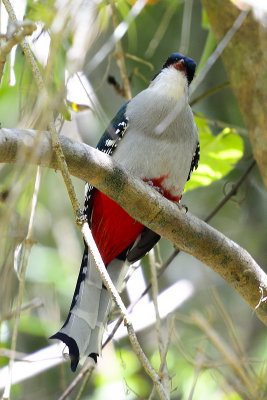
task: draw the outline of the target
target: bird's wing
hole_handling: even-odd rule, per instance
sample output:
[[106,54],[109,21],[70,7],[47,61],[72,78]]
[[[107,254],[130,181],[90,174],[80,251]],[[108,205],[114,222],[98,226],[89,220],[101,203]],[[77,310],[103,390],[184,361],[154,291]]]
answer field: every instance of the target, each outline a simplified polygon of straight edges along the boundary
[[187,181],[190,179],[194,169],[197,169],[198,167],[200,155],[200,145],[198,141],[194,154],[193,155],[193,156],[191,164],[190,169],[188,176]]
[[[118,143],[123,137],[127,129],[128,124],[128,120],[126,116],[126,108],[129,102],[129,101],[120,107],[115,117],[111,121],[109,125],[103,134],[98,143],[96,148],[101,151],[111,156],[118,145]],[[84,214],[87,216],[89,223],[92,209],[92,198],[94,190],[93,186],[89,184],[86,184],[85,192],[86,191],[85,197],[84,208]]]
[[97,146],[97,149],[109,155],[112,155],[118,144],[118,143],[123,137],[127,129],[128,123],[128,119],[126,116],[126,110],[129,100],[121,107],[115,116],[111,121],[108,127],[102,136]]
[[139,260],[145,256],[155,245],[160,239],[162,237],[148,228],[146,227],[145,227],[134,243],[127,250],[126,258],[129,263],[133,263]]

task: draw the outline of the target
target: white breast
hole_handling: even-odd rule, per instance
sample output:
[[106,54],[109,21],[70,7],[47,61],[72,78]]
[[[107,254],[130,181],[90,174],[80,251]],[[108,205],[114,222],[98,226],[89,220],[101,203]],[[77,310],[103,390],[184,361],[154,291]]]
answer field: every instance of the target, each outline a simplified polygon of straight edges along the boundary
[[[189,172],[193,155],[198,141],[198,135],[192,112],[187,100],[187,84],[181,85],[181,79],[187,79],[178,71],[172,69],[172,73],[169,80],[165,78],[165,86],[163,86],[163,79],[158,79],[158,82],[152,81],[151,85],[145,90],[138,94],[127,106],[126,114],[129,119],[129,123],[125,136],[114,153],[113,157],[131,172],[142,179],[150,179],[162,177],[164,174],[169,177],[161,184],[174,196],[182,194]],[[157,128],[162,121],[169,115],[179,103],[178,112],[172,120],[170,124],[163,129],[159,135]],[[169,90],[165,90],[170,83],[179,88],[176,93],[173,87],[169,96]],[[179,78],[178,86],[173,76],[173,71]],[[161,88],[158,90],[159,84]]]

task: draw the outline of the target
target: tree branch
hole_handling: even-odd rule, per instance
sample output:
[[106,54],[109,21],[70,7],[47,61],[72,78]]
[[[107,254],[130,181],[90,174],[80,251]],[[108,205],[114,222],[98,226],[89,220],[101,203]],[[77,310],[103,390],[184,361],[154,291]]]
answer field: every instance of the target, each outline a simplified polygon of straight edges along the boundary
[[37,29],[35,24],[33,22],[25,20],[20,24],[14,24],[12,27],[12,34],[7,34],[2,38],[0,38],[0,82],[1,84],[5,63],[6,63],[6,59],[8,55],[14,46],[20,42],[25,36],[30,35],[34,32],[33,31]]
[[[254,156],[260,169],[262,177],[267,188],[267,136],[266,132],[267,120],[267,114],[266,110],[267,98],[266,59],[267,32],[261,24],[250,12],[240,28],[232,38],[221,56],[232,88],[237,99],[240,110],[248,129]],[[241,11],[229,0],[202,0],[202,3],[217,41],[221,41]]]
[[[32,53],[28,43],[25,37],[21,40],[20,44],[31,69],[37,87],[40,92],[41,98],[43,105],[42,109],[46,111],[48,121],[48,127],[52,142],[53,150],[54,151],[58,161],[58,168],[61,172],[65,183],[74,212],[76,216],[76,222],[79,226],[82,222],[79,220],[80,214],[80,206],[74,189],[63,153],[58,140],[58,134],[54,122],[53,111],[50,105],[50,101],[48,99],[48,93],[43,79],[37,63]],[[18,22],[13,8],[10,0],[2,0],[5,6],[10,19],[13,23],[17,24]]]
[[[143,182],[129,174],[110,157],[103,153],[82,143],[74,142],[61,135],[59,139],[71,174],[90,183],[122,206],[131,216],[167,239],[180,249],[192,255],[210,267],[229,283],[244,299],[256,313],[259,318],[267,325],[267,276],[248,252],[213,228],[189,213],[185,214],[173,203],[164,198],[156,191]],[[17,151],[22,151],[30,156],[32,152],[32,146],[37,131],[1,129],[0,134],[0,162],[15,163],[19,159]],[[36,159],[31,161],[46,167],[57,169],[58,167],[55,155],[52,152],[51,140],[47,132],[42,132],[40,147],[36,154]]]

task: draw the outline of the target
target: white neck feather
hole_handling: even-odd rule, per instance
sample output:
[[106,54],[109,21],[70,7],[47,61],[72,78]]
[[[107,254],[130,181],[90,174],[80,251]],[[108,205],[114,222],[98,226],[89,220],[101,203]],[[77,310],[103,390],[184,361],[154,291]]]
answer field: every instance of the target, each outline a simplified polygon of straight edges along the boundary
[[188,97],[188,82],[186,77],[184,73],[178,70],[173,67],[169,67],[162,70],[153,81],[149,84],[149,89],[154,89],[161,92],[161,94],[166,95],[166,97],[172,98],[178,101],[184,98],[187,99]]

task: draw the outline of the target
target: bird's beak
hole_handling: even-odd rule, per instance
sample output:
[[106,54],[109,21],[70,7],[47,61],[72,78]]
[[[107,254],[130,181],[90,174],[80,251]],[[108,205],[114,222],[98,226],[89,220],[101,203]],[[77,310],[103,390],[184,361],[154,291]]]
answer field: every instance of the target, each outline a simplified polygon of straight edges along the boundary
[[175,68],[179,70],[180,71],[185,71],[185,61],[184,59],[180,59],[175,65]]

